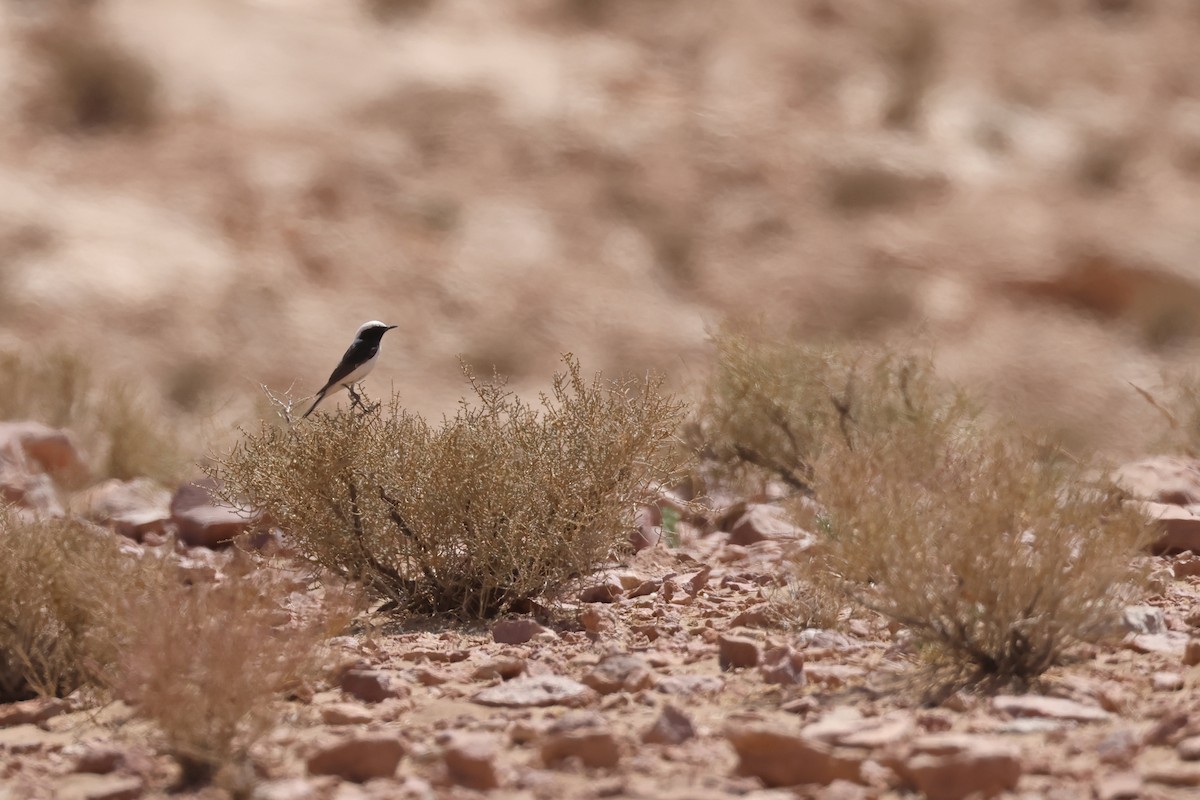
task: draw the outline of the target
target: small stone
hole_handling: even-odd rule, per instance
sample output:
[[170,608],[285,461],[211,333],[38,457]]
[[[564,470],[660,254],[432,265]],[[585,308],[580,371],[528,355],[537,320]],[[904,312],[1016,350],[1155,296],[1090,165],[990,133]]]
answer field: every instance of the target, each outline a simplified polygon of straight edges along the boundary
[[322,719],[328,725],[348,725],[365,724],[374,720],[374,715],[366,707],[353,703],[335,703],[322,707],[320,711]]
[[611,610],[598,607],[594,604],[590,604],[580,611],[579,620],[585,631],[594,638],[598,638],[602,634],[611,632],[615,626]]
[[107,480],[76,494],[70,502],[72,511],[90,521],[109,526],[124,536],[139,541],[148,534],[163,534],[171,516],[170,507],[171,493],[153,481],[145,478],[139,478],[129,481]]
[[1165,617],[1163,611],[1157,607],[1146,605],[1132,605],[1124,608],[1122,612],[1122,620],[1126,631],[1137,634],[1159,634],[1166,631]]
[[1015,789],[1022,773],[1022,765],[1017,747],[1007,742],[979,736],[952,734],[933,734],[918,739],[913,745],[913,753],[901,767],[902,775],[931,800],[960,800],[974,794],[990,797]]
[[527,662],[523,658],[508,656],[510,657],[501,657],[485,663],[476,668],[472,674],[474,680],[490,680],[499,679],[507,681],[524,674],[527,670]]
[[0,421],[0,458],[44,472],[61,485],[78,485],[85,482],[89,471],[83,453],[70,433],[34,421]]
[[1104,776],[1097,781],[1095,789],[1096,800],[1136,800],[1143,796],[1144,788],[1142,779],[1137,773],[1129,772],[1122,772]]
[[612,603],[621,598],[625,591],[619,580],[613,576],[601,583],[588,586],[581,591],[579,599],[583,603]]
[[674,695],[713,694],[721,691],[724,687],[724,680],[718,676],[710,675],[676,675],[663,678],[655,684],[656,691]]
[[718,637],[718,653],[720,670],[725,671],[735,668],[747,668],[757,666],[760,659],[759,645],[752,639],[723,634]]
[[65,700],[58,698],[37,698],[10,704],[0,705],[0,728],[28,724],[35,724],[59,715],[70,709],[69,704]]
[[540,745],[542,760],[549,766],[569,757],[578,758],[585,766],[595,768],[611,768],[616,766],[620,759],[620,747],[615,737],[607,728],[602,717],[592,714],[568,714],[554,723],[547,731]]
[[833,689],[837,689],[845,686],[853,680],[864,677],[866,673],[862,667],[846,664],[819,664],[807,663],[804,670],[808,681]]
[[653,725],[643,733],[642,741],[646,743],[674,745],[680,744],[696,736],[695,726],[690,718],[672,705],[666,704],[663,708]]
[[524,644],[530,641],[536,636],[547,634],[554,636],[553,632],[531,618],[515,617],[502,620],[495,624],[492,631],[493,639],[496,643],[515,645]]
[[650,688],[653,683],[653,675],[645,660],[639,656],[625,653],[609,655],[601,659],[599,663],[583,677],[583,683],[602,694],[610,694],[621,691],[635,692]]
[[1154,691],[1168,692],[1181,691],[1184,687],[1184,679],[1182,675],[1175,672],[1161,671],[1154,673],[1151,677]]
[[308,772],[313,775],[335,775],[347,780],[361,783],[376,778],[389,778],[393,776],[407,749],[403,741],[396,736],[377,733],[364,733],[318,747],[307,760]]
[[826,785],[840,779],[855,782],[860,781],[860,767],[865,758],[860,752],[837,748],[797,734],[779,732],[763,726],[746,726],[727,729],[725,735],[739,757],[737,774],[759,778],[769,787],[779,787],[812,784]]
[[544,675],[521,677],[481,690],[472,698],[472,702],[487,706],[506,707],[538,707],[558,705],[579,707],[594,701],[598,696],[594,690],[583,684],[562,676]]
[[1200,736],[1191,736],[1180,741],[1176,746],[1176,751],[1180,759],[1187,761],[1196,761],[1200,760]]
[[343,691],[357,699],[369,703],[377,703],[389,698],[404,697],[409,695],[408,688],[397,682],[387,673],[372,669],[351,669],[342,674],[339,686]]
[[501,783],[500,776],[496,761],[498,746],[494,737],[483,735],[458,733],[453,735],[445,745],[442,755],[449,778],[455,783],[475,790],[482,791],[498,788]]
[[219,504],[215,497],[217,482],[210,478],[205,478],[181,486],[172,498],[169,509],[180,540],[188,546],[212,548],[229,544],[233,539],[247,531],[257,520],[257,516],[245,513],[230,506]]
[[992,703],[994,710],[1017,717],[1038,717],[1079,722],[1099,722],[1108,720],[1113,715],[1098,706],[1088,705],[1067,699],[1034,695],[1008,696],[993,697]]
[[1183,664],[1186,666],[1194,666],[1200,663],[1200,638],[1190,638],[1185,646],[1183,657]]
[[1124,728],[1112,732],[1105,736],[1098,744],[1096,748],[1097,755],[1102,763],[1123,767],[1128,767],[1133,761],[1142,747],[1142,737],[1132,730]]
[[805,661],[803,653],[799,652],[788,646],[780,646],[768,650],[763,656],[762,662],[758,668],[765,683],[789,686],[801,686],[806,684],[807,680],[804,671]]
[[631,599],[650,595],[659,591],[664,583],[661,579],[648,579],[629,591],[628,596]]
[[1200,786],[1200,762],[1181,762],[1179,763],[1167,763],[1155,765],[1142,770],[1142,778],[1148,782],[1178,787],[1195,787]]
[[730,623],[730,627],[747,627],[760,628],[767,627],[770,623],[770,613],[769,604],[765,603],[759,603],[742,611],[733,618]]
[[111,746],[94,746],[84,751],[76,761],[74,771],[79,773],[108,774],[114,772],[126,764],[126,753],[119,748]]
[[802,531],[790,521],[786,511],[776,505],[762,504],[750,504],[743,515],[732,525],[728,542],[732,545],[745,546],[768,540],[781,539],[794,539],[802,535]]
[[54,797],[60,800],[133,800],[143,793],[143,780],[137,776],[105,775],[78,773],[61,778],[55,785]]

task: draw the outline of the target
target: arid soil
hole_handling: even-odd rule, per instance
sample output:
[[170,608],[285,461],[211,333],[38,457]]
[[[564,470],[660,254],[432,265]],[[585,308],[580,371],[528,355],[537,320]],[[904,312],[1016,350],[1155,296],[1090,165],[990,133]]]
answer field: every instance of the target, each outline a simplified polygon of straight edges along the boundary
[[[38,3],[0,2],[0,175],[0,348],[24,352],[73,351],[144,391],[150,406],[191,433],[197,456],[221,449],[261,409],[260,384],[303,398],[317,389],[363,320],[396,323],[366,388],[438,417],[463,394],[458,356],[483,373],[496,369],[522,391],[541,388],[565,350],[609,374],[660,369],[686,394],[702,382],[709,364],[708,330],[728,321],[806,337],[847,337],[930,346],[944,374],[984,393],[997,412],[1124,460],[1151,453],[1163,418],[1130,384],[1158,394],[1189,372],[1200,350],[1200,12],[1186,0],[1051,0],[1021,3],[629,0],[551,0],[330,3],[311,0],[110,0]],[[1197,700],[1199,566],[1189,556],[1158,556],[1158,593],[1103,645],[1080,648],[1027,696],[957,694],[934,708],[921,703],[920,656],[880,619],[860,612],[834,631],[792,631],[764,613],[781,582],[783,556],[809,536],[785,523],[756,532],[686,530],[679,548],[661,543],[612,568],[596,594],[573,598],[541,629],[510,621],[479,628],[367,618],[335,642],[331,665],[254,753],[261,800],[447,797],[841,798],[928,797],[1185,798],[1200,792],[1200,704]],[[0,707],[0,798],[225,797],[213,787],[173,790],[179,771],[127,706],[36,700]],[[206,580],[224,580],[233,552],[170,544],[185,523],[163,504],[158,534],[134,547],[186,557]],[[1187,550],[1198,510],[1152,477],[1139,490]],[[148,90],[104,57],[84,62],[100,89],[62,65],[97,43],[149,71]],[[79,95],[114,114],[78,117]],[[102,87],[133,87],[129,102]]]

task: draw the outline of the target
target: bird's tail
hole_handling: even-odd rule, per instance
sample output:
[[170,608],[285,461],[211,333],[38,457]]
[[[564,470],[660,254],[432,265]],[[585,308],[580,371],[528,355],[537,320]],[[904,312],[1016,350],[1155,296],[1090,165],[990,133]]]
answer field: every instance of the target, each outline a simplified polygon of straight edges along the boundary
[[317,406],[325,397],[327,389],[322,389],[317,395],[313,403],[307,411],[303,414],[302,418],[306,418],[314,411]]

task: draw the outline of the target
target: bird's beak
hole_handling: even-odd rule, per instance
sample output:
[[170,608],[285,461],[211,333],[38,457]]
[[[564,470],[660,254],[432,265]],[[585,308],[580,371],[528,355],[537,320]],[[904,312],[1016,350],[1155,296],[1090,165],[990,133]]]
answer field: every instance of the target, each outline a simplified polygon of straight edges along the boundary
[[390,325],[385,328],[388,330],[394,329],[399,326],[396,325]]

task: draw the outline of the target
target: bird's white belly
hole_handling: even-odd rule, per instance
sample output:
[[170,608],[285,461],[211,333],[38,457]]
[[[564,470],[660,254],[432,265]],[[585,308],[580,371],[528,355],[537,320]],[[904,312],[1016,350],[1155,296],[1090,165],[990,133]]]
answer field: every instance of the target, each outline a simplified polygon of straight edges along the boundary
[[331,387],[331,391],[337,391],[362,380],[373,368],[378,358],[378,352],[377,354],[365,362],[340,381],[336,386]]

